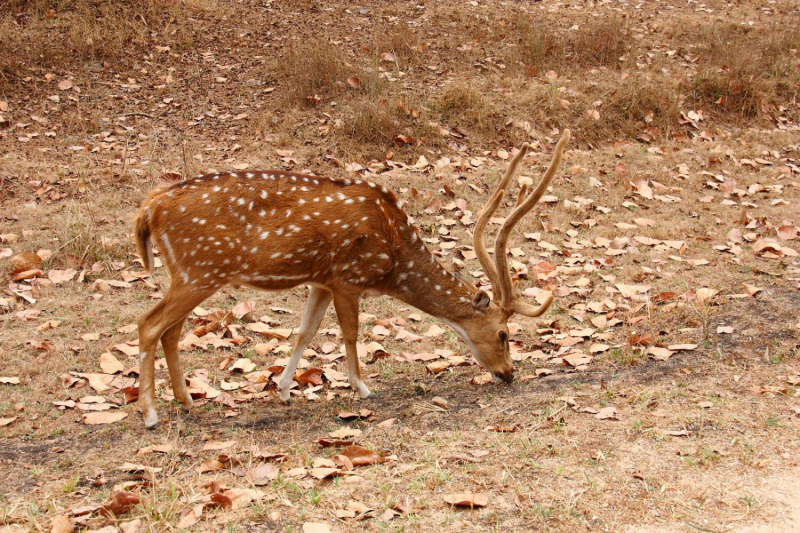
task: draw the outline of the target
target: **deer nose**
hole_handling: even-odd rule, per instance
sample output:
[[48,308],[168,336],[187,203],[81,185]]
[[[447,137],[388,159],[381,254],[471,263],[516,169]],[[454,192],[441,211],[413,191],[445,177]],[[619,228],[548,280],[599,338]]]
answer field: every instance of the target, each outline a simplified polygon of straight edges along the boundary
[[501,379],[508,384],[512,383],[514,379],[513,370],[511,367],[502,372],[496,372],[495,375],[496,377]]

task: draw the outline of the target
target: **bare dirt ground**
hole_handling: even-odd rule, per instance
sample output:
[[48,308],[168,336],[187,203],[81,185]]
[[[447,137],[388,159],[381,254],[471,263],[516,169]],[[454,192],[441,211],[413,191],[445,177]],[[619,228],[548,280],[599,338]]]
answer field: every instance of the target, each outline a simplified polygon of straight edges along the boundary
[[[6,276],[0,300],[0,531],[490,531],[800,531],[800,269],[798,232],[800,192],[800,15],[796,2],[404,2],[204,0],[130,2],[15,0],[0,8],[0,260]],[[471,250],[471,227],[516,147],[526,140],[534,146],[520,173],[537,180],[562,129],[571,128],[574,138],[548,198],[518,227],[509,251],[515,273],[530,298],[548,289],[557,299],[542,319],[511,318],[517,380],[511,386],[492,383],[449,327],[394,300],[370,299],[362,304],[363,369],[377,400],[357,401],[344,383],[343,349],[332,309],[309,350],[290,406],[279,403],[272,381],[290,352],[307,289],[271,294],[227,287],[194,311],[180,351],[197,404],[185,415],[173,400],[163,359],[158,370],[160,426],[146,432],[137,409],[137,317],[160,298],[170,281],[163,266],[147,277],[132,245],[131,224],[140,200],[165,174],[279,168],[336,176],[365,176],[394,190],[444,263],[486,284]]]

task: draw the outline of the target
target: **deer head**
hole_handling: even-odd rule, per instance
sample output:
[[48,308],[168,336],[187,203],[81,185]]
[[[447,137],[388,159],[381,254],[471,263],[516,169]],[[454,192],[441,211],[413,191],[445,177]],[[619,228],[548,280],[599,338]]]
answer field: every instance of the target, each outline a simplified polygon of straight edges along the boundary
[[511,231],[519,222],[539,201],[547,189],[560,163],[564,149],[570,138],[570,131],[566,130],[554,149],[552,161],[537,187],[529,193],[527,184],[522,185],[515,206],[501,227],[495,239],[493,262],[484,244],[484,233],[488,222],[498,208],[521,161],[530,150],[530,146],[525,142],[513,159],[494,193],[480,213],[474,228],[473,240],[474,250],[491,284],[494,299],[486,292],[475,287],[472,298],[472,315],[453,320],[444,319],[460,333],[469,346],[474,358],[497,378],[510,383],[513,379],[513,367],[509,352],[508,319],[516,313],[529,317],[538,317],[546,311],[552,302],[552,294],[538,307],[523,301],[509,270],[507,258],[507,242]]

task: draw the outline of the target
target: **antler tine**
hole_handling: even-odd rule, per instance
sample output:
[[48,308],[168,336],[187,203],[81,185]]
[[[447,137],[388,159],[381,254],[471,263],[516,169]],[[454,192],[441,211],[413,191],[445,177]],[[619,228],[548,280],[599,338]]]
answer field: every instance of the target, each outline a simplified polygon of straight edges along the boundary
[[518,207],[522,203],[526,197],[529,191],[529,187],[532,183],[530,178],[526,178],[522,177],[524,178],[520,178],[520,190],[518,194],[517,200],[514,207]]
[[552,180],[561,161],[564,149],[570,138],[570,131],[566,129],[554,149],[552,161],[539,184],[524,200],[515,207],[505,221],[497,235],[495,242],[495,260],[498,274],[501,303],[502,307],[527,316],[538,316],[546,310],[552,299],[538,308],[534,308],[518,300],[513,287],[506,254],[506,247],[508,238],[511,231],[522,218],[538,203]]
[[473,244],[475,253],[491,284],[494,295],[497,297],[501,288],[498,272],[486,249],[484,242],[484,233],[488,222],[497,209],[504,196],[510,182],[520,163],[531,148],[528,143],[524,143],[510,163],[506,173],[498,185],[498,188],[481,211],[474,227],[473,234]]

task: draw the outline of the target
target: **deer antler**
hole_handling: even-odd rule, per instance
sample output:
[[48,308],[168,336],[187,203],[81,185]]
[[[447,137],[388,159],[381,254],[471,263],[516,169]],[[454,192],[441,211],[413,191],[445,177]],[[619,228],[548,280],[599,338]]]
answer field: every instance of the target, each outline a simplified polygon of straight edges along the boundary
[[495,192],[480,213],[473,230],[473,244],[476,255],[485,273],[490,281],[495,298],[499,296],[500,284],[500,277],[494,263],[489,255],[484,243],[484,232],[488,222],[499,206],[503,198],[513,176],[522,160],[532,147],[525,142],[510,163],[505,175],[500,182]]
[[[506,245],[510,232],[521,219],[538,203],[552,180],[561,161],[564,149],[570,138],[570,130],[565,130],[554,150],[552,160],[542,179],[536,188],[522,200],[518,200],[517,204],[506,219],[498,233],[495,242],[495,254],[496,270],[498,281],[497,292],[500,297],[500,307],[530,317],[540,316],[548,308],[552,301],[552,296],[540,306],[535,307],[522,301],[514,287],[508,265],[506,250]],[[509,170],[515,167],[513,160]]]

